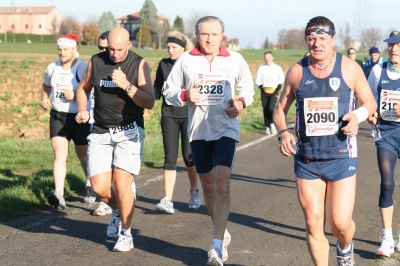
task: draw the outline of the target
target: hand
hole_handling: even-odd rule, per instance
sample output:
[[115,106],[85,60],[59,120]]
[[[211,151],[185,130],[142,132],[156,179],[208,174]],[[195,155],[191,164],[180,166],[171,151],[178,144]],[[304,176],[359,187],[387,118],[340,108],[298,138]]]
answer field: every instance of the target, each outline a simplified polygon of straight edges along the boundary
[[188,102],[190,102],[195,103],[200,102],[200,93],[199,84],[195,84],[193,87],[189,88],[186,92],[186,98]]
[[48,99],[44,99],[42,100],[40,105],[43,110],[49,110],[51,107],[51,101],[47,98]]
[[112,75],[112,81],[120,88],[124,90],[129,84],[129,82],[126,77],[125,73],[122,72],[121,67],[118,67],[118,69],[113,70]]
[[400,109],[399,105],[395,105],[394,108],[393,108],[396,113],[397,116],[400,117]]
[[295,137],[291,134],[288,132],[283,132],[280,137],[281,139],[280,143],[279,144],[279,149],[281,153],[285,156],[291,156],[296,154],[296,152],[293,148],[296,144]]
[[367,122],[370,124],[376,125],[378,121],[378,113],[375,111],[372,116],[369,116]]
[[231,107],[225,109],[224,111],[227,113],[228,117],[233,118],[237,117],[239,115],[239,111],[243,109],[243,103],[232,99],[231,98],[230,103]]
[[73,90],[67,89],[63,89],[61,90],[64,95],[65,99],[69,101],[70,101],[74,100],[75,96],[75,92]]
[[345,114],[342,119],[343,121],[347,121],[347,125],[341,129],[344,133],[345,134],[351,137],[356,136],[358,132],[358,120],[357,116],[353,113],[350,112],[350,113]]
[[76,122],[82,124],[88,122],[90,117],[90,114],[88,110],[84,110],[86,111],[79,111],[76,116],[75,118]]

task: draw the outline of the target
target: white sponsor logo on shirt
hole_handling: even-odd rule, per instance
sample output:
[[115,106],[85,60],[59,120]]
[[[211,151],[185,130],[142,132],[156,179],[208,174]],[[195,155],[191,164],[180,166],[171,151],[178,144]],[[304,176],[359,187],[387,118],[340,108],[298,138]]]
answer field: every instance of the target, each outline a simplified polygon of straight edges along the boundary
[[387,80],[382,80],[381,82],[382,84],[389,83],[389,81]]
[[313,84],[314,82],[314,80],[307,80],[305,83],[305,85]]

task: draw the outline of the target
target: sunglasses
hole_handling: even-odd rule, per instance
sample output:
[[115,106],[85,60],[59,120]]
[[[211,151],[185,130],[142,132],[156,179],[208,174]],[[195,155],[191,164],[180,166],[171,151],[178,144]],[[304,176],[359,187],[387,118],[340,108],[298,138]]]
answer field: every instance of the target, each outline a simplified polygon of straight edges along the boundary
[[98,46],[98,48],[100,51],[104,51],[108,50],[108,47]]
[[352,54],[356,54],[354,53],[348,53],[349,55]]

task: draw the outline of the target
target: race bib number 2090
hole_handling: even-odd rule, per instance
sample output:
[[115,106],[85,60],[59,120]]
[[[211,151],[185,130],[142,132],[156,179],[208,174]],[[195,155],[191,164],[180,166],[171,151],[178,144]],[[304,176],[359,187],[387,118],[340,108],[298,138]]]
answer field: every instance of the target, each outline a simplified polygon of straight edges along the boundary
[[320,97],[318,98],[305,98],[304,103],[304,110],[306,130],[306,136],[318,136],[333,135],[338,133],[338,97]]

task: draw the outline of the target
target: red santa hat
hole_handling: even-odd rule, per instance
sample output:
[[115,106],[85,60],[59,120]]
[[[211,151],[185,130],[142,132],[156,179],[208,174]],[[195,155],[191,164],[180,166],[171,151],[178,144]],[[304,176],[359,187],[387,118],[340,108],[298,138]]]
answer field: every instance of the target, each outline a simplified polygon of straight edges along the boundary
[[66,34],[68,35],[63,35],[58,37],[57,40],[57,45],[62,45],[72,47],[76,47],[78,38],[76,34]]

